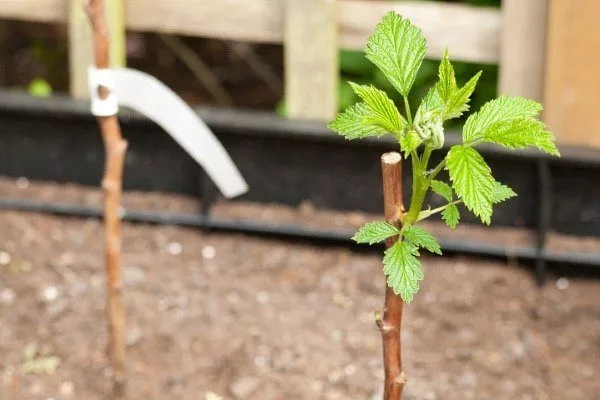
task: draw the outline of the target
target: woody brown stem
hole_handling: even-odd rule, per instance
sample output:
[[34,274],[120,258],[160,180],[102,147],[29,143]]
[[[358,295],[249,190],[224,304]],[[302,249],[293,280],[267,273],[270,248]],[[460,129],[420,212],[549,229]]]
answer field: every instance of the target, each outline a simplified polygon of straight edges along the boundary
[[[386,285],[386,291],[383,315],[378,317],[376,321],[382,336],[385,379],[383,400],[401,400],[402,392],[406,379],[402,367],[401,332],[403,302],[400,296],[396,295],[390,287]],[[386,222],[395,223],[400,219],[398,213],[404,213],[402,190],[401,161],[401,154],[394,152],[384,154],[381,158],[385,215]],[[386,240],[386,246],[390,247],[396,242],[397,236]]]
[[[123,398],[125,394],[126,381],[125,370],[125,346],[124,335],[125,321],[120,264],[121,250],[121,226],[120,203],[122,187],[122,179],[127,142],[123,139],[118,120],[116,115],[97,118],[105,149],[105,166],[102,184],[104,191],[105,264],[107,279],[107,304],[106,309],[108,325],[108,349],[113,371],[113,388],[115,398]],[[104,6],[102,0],[90,0],[87,7],[88,15],[93,31],[95,62],[97,68],[109,68],[109,53],[107,28],[104,18]],[[100,98],[105,98],[110,94],[108,88],[100,86],[99,91]]]

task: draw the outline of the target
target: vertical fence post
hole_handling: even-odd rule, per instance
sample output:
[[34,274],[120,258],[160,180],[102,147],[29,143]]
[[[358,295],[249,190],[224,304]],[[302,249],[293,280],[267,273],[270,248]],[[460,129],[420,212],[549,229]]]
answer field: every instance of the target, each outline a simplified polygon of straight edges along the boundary
[[550,3],[548,24],[548,48],[546,66],[545,99],[545,119],[551,129],[556,135],[559,143],[564,144],[600,148],[600,97],[597,92],[600,87],[600,52],[600,32],[598,18],[600,14],[600,2],[596,0],[552,0]]
[[[85,10],[88,0],[70,0],[69,27],[69,45],[70,95],[75,98],[89,98],[87,75],[87,69],[92,63],[92,43],[91,30]],[[106,0],[105,5],[108,29],[110,38],[109,50],[110,67],[125,67],[126,60],[124,15],[123,0]]]
[[330,120],[337,113],[339,72],[338,59],[338,36],[337,7],[336,0],[286,0],[285,6],[284,33],[285,77],[285,96],[287,115],[292,118],[323,120]]
[[8,48],[7,50],[8,38],[7,36],[8,32],[7,25],[7,21],[0,19],[0,88],[1,87],[7,84],[7,62],[2,62],[1,60],[8,60]]
[[499,91],[501,94],[525,96],[542,102],[543,92],[545,59],[547,0],[502,0],[502,13],[503,19],[501,37]]
[[105,0],[105,14],[107,17],[107,23],[109,31],[109,35],[110,39],[109,48],[110,65],[115,68],[126,66],[126,34],[125,23],[124,0]]
[[85,10],[86,0],[70,0],[69,19],[68,25],[69,41],[69,65],[70,93],[73,98],[85,98],[89,97],[89,92],[87,80],[87,68],[92,62],[92,46],[91,31]]

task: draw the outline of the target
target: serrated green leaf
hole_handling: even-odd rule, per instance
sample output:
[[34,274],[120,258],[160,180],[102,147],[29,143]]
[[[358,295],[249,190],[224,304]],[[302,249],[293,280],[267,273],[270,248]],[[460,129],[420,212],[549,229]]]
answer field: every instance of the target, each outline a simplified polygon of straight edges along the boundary
[[440,63],[438,75],[439,75],[439,80],[435,87],[444,108],[443,115],[444,120],[461,117],[462,113],[468,110],[470,97],[473,92],[481,74],[481,71],[469,80],[462,88],[458,88],[454,69],[449,59],[447,48],[444,52],[443,57]]
[[509,187],[501,183],[496,181],[493,187],[491,196],[491,200],[492,204],[496,204],[504,201],[510,198],[517,196],[517,194]]
[[554,143],[554,137],[546,128],[545,124],[539,120],[528,118],[518,118],[507,121],[500,121],[490,126],[481,133],[481,140],[487,142],[494,143],[512,149],[520,149],[532,146],[552,155],[560,156],[560,154]]
[[443,111],[444,105],[438,93],[436,86],[432,86],[428,92],[422,100],[420,105],[416,112],[414,121],[415,125],[420,125],[425,122],[432,119],[433,116],[438,115],[443,115]]
[[337,115],[333,121],[328,124],[328,128],[335,132],[344,136],[349,140],[373,136],[382,136],[389,133],[387,130],[378,125],[372,123],[369,118],[370,116],[369,109],[365,103],[358,103],[353,106],[349,107],[343,112]]
[[422,109],[422,112],[437,112],[437,111],[441,112],[444,106],[444,104],[439,94],[436,86],[432,86],[428,92],[422,100],[419,109]]
[[405,98],[410,91],[425,55],[427,43],[420,29],[401,16],[392,11],[385,15],[382,20],[377,26],[374,33],[369,39],[365,51],[366,57],[380,69],[392,84]]
[[380,242],[385,240],[400,233],[400,230],[394,226],[386,222],[380,221],[372,221],[374,222],[369,222],[362,226],[352,238],[355,242],[360,243],[365,243],[372,244]]
[[410,303],[419,289],[419,283],[424,277],[423,271],[420,263],[417,258],[419,255],[417,247],[406,241],[398,241],[391,247],[386,250],[383,261],[384,267],[384,273],[387,277],[387,283],[393,290],[395,294],[400,295],[405,302]]
[[436,180],[432,180],[431,183],[431,187],[434,192],[445,199],[450,203],[453,199],[453,193],[452,189],[449,185],[444,182]]
[[410,130],[400,137],[400,145],[402,150],[405,154],[405,158],[408,158],[413,150],[417,148],[422,142],[422,140],[419,136],[414,130]]
[[455,204],[451,204],[447,206],[442,213],[442,218],[447,225],[452,229],[456,228],[457,225],[460,218],[460,216],[458,208]]
[[452,186],[458,197],[462,199],[468,209],[481,219],[484,223],[489,225],[491,221],[492,207],[491,196],[495,181],[491,174],[491,170],[482,157],[476,150],[466,146],[453,146],[449,152],[446,159],[446,168],[449,172],[450,178],[452,182]]
[[368,122],[380,126],[391,133],[399,135],[406,125],[406,122],[394,104],[394,102],[388,97],[386,93],[372,86],[360,85],[352,82],[348,82],[354,91],[364,102],[369,109],[370,115],[366,118]]
[[433,253],[442,254],[440,246],[436,239],[433,235],[423,228],[418,226],[410,225],[405,227],[403,231],[403,236],[409,241],[416,246],[424,248]]
[[482,72],[480,70],[476,75],[471,78],[463,87],[455,91],[451,98],[446,103],[444,111],[444,118],[445,120],[459,117],[470,108],[469,103],[471,94],[472,94],[477,84]]
[[449,59],[448,49],[446,48],[444,51],[442,59],[439,66],[439,81],[436,86],[440,98],[445,104],[449,103],[449,102],[457,89],[457,86],[454,69]]
[[500,97],[484,104],[478,112],[471,114],[467,120],[463,129],[463,141],[467,142],[480,139],[490,127],[501,122],[508,122],[515,119],[524,118],[534,118],[538,116],[543,107],[535,101],[519,97],[500,96]]

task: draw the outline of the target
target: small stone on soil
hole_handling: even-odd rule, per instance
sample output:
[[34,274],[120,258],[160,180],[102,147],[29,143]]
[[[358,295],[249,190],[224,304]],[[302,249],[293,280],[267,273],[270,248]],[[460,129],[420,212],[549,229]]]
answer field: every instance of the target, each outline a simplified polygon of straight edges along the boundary
[[256,377],[242,377],[237,380],[231,385],[230,389],[235,398],[241,400],[246,399],[252,395],[258,388],[262,382]]
[[21,190],[27,189],[29,186],[29,181],[28,179],[24,177],[21,177],[17,179],[15,183],[17,188]]
[[9,264],[12,260],[12,258],[10,254],[4,251],[0,251],[0,265],[5,266]]
[[182,245],[180,243],[174,242],[172,242],[168,244],[167,249],[168,253],[172,255],[179,255],[182,253],[183,249]]
[[265,291],[258,291],[256,295],[256,300],[261,304],[267,304],[269,301],[269,293]]
[[13,304],[16,298],[16,294],[14,290],[10,288],[6,288],[0,291],[0,304],[7,306]]
[[216,249],[212,246],[204,246],[202,250],[202,257],[205,259],[214,259],[216,255]]
[[61,395],[66,396],[70,396],[73,394],[74,390],[74,384],[71,382],[68,381],[66,382],[61,383],[59,390],[60,390]]
[[353,364],[348,364],[350,365],[346,365],[346,368],[345,366],[344,371],[347,376],[351,376],[355,374],[357,369]]
[[561,290],[565,290],[569,287],[570,283],[568,279],[563,277],[561,277],[556,281],[556,285],[557,289]]
[[136,345],[143,336],[143,334],[140,328],[136,326],[135,326],[131,328],[127,331],[127,332],[125,340],[127,346],[130,347]]
[[145,282],[146,278],[146,274],[140,267],[134,266],[128,266],[123,269],[123,281],[126,286],[134,286],[139,285]]
[[47,286],[43,288],[41,292],[41,296],[42,300],[48,303],[52,302],[58,298],[59,294],[58,288],[55,286]]
[[266,361],[265,357],[261,356],[258,356],[254,358],[254,365],[257,367],[263,367],[266,365]]
[[223,398],[215,393],[213,392],[207,392],[205,395],[204,400],[223,400]]

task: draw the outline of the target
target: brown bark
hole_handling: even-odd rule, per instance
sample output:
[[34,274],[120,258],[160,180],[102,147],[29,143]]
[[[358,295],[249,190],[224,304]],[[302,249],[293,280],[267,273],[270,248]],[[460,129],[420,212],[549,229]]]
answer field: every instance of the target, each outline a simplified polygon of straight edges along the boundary
[[[406,379],[402,367],[401,336],[401,329],[403,302],[400,296],[396,295],[390,287],[386,285],[385,305],[382,316],[377,317],[377,324],[382,335],[384,367],[385,375],[384,400],[401,400],[402,392]],[[401,157],[399,153],[394,152],[384,154],[381,158],[385,215],[386,221],[395,225],[399,223],[401,213],[404,211],[403,206],[401,166]],[[386,247],[394,245],[397,237],[386,240]]]
[[[126,379],[125,372],[125,346],[124,335],[125,321],[120,264],[121,250],[121,226],[120,203],[122,187],[122,179],[127,142],[123,139],[118,120],[116,115],[97,118],[105,149],[105,168],[102,183],[104,195],[105,264],[107,279],[107,304],[106,309],[108,325],[108,349],[113,371],[113,388],[115,398],[122,398],[125,394]],[[92,27],[96,68],[109,68],[108,30],[104,18],[104,5],[102,0],[90,0],[88,6],[88,14]],[[99,87],[100,98],[106,98],[109,94],[109,88]]]

